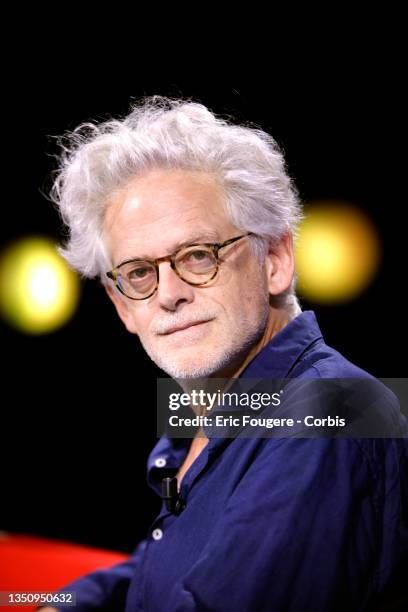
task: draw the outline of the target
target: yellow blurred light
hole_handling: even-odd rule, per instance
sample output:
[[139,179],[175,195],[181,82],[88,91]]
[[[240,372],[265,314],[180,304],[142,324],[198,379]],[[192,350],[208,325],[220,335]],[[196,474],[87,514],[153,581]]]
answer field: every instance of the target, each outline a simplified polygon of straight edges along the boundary
[[296,259],[299,293],[311,301],[326,303],[340,302],[353,299],[369,285],[377,271],[380,258],[380,249],[377,231],[369,219],[360,211],[349,204],[328,202],[311,205],[307,210],[306,219],[302,222],[296,245]]
[[72,316],[77,308],[79,297],[79,281],[77,276],[57,253],[55,244],[49,239],[38,237],[30,237],[19,240],[7,248],[0,256],[0,311],[3,317],[11,324],[26,333],[35,334],[47,333],[64,325]]

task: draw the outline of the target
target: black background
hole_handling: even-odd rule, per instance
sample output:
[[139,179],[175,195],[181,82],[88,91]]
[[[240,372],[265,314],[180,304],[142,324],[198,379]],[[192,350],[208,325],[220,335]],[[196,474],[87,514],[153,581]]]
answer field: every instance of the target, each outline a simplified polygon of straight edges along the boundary
[[[3,120],[3,145],[8,155],[4,163],[2,244],[26,234],[38,233],[55,237],[61,236],[61,223],[55,210],[40,192],[48,187],[55,146],[48,135],[58,135],[82,122],[127,113],[131,99],[154,94],[193,97],[214,111],[258,124],[273,135],[284,150],[289,169],[304,201],[333,198],[352,202],[367,213],[380,231],[384,254],[376,280],[358,299],[344,305],[323,307],[301,300],[303,309],[314,308],[327,342],[355,363],[379,377],[402,377],[407,373],[402,347],[405,273],[405,225],[400,221],[405,195],[401,150],[402,103],[398,73],[362,54],[358,62],[350,58],[316,72],[313,65],[297,65],[297,72],[276,70],[272,62],[259,77],[250,68],[235,77],[223,66],[209,75],[192,69],[186,78],[175,74],[159,75],[152,69],[147,77],[137,69],[119,72],[114,65],[103,65],[94,57],[70,70],[65,64],[55,71],[38,59],[14,68]],[[64,329],[42,337],[27,337],[1,324],[2,372],[2,481],[4,489],[0,526],[1,530],[41,534],[129,552],[144,535],[160,504],[145,482],[145,460],[155,441],[155,393],[158,370],[141,349],[137,339],[127,333],[97,282],[85,281],[78,314]]]

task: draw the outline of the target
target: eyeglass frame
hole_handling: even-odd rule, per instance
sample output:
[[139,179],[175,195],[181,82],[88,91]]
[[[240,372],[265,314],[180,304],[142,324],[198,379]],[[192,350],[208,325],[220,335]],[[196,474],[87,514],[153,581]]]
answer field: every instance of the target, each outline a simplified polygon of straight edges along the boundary
[[[169,262],[172,269],[182,281],[192,286],[204,286],[214,279],[218,272],[221,263],[218,254],[221,249],[243,238],[255,234],[252,232],[248,232],[244,234],[227,240],[221,243],[195,243],[186,245],[181,247],[169,255],[152,260],[144,259],[133,259],[126,260],[111,270],[106,272],[106,276],[113,281],[118,290],[126,297],[132,300],[139,301],[147,299],[153,295],[157,291],[159,284],[159,264],[163,262]],[[193,283],[184,279],[180,274],[176,267],[175,260],[176,256],[183,250],[197,246],[207,247],[212,250],[216,265],[213,275],[207,281],[200,283]],[[141,298],[137,298],[129,296],[123,291],[117,281],[119,269],[123,266],[133,262],[142,262],[150,264],[155,268],[156,274],[156,284],[154,289],[148,296]]]

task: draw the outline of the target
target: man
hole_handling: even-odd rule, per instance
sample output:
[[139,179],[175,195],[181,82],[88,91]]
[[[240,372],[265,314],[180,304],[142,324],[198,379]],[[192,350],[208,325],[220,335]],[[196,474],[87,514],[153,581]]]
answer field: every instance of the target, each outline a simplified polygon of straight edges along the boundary
[[[155,97],[135,106],[127,117],[94,126],[84,125],[73,133],[67,143],[53,194],[71,234],[63,253],[72,266],[88,277],[99,275],[128,332],[137,335],[150,358],[174,379],[183,379],[186,389],[203,379],[293,379],[305,381],[370,377],[325,344],[313,312],[301,312],[294,290],[294,264],[292,238],[302,214],[296,191],[286,172],[283,157],[273,139],[261,130],[234,125],[216,117],[200,104]],[[148,535],[126,563],[88,575],[64,588],[77,594],[76,610],[122,610],[317,611],[370,609],[373,598],[389,584],[408,551],[406,476],[407,443],[405,439],[213,436],[201,426],[192,440],[162,436],[148,459],[148,482],[160,496],[163,474],[177,476],[177,499],[184,504],[174,510],[165,502]],[[383,418],[398,421],[402,432],[406,424],[392,404]]]

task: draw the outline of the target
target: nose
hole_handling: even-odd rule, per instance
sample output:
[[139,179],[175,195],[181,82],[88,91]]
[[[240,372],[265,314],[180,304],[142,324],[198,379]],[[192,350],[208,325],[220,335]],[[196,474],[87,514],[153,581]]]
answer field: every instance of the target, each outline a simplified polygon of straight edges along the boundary
[[160,307],[168,311],[176,311],[184,303],[191,303],[194,299],[194,288],[180,278],[172,268],[169,262],[161,262],[159,265],[159,281],[157,291],[157,297]]

